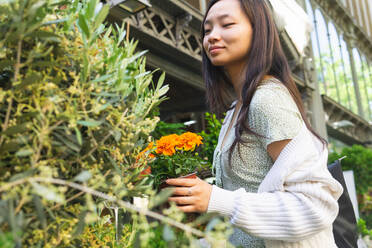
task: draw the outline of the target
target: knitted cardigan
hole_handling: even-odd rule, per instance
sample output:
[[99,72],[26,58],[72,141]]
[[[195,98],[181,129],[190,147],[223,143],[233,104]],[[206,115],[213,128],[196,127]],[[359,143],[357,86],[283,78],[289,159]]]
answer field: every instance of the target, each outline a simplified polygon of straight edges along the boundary
[[328,153],[327,149],[307,128],[304,124],[300,131],[285,147],[260,185],[257,193],[248,193],[242,188],[235,191],[228,191],[213,185],[207,212],[216,212],[222,215],[229,216],[232,224],[240,228],[250,234],[264,239],[266,247],[274,248],[278,247],[295,248],[306,247],[323,248],[336,247],[332,231],[332,224],[338,213],[338,205],[337,200],[343,192],[342,186],[332,177],[327,168],[327,161]]

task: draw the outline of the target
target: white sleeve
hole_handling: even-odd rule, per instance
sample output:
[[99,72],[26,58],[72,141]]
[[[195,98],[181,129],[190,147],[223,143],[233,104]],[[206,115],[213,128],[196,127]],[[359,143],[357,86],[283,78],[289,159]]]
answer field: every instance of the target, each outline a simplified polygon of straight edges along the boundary
[[[258,193],[248,193],[242,188],[235,191],[230,191],[222,189],[216,186],[213,187],[207,212],[216,212],[222,215],[229,216],[232,224],[242,229],[252,235],[265,239],[291,241],[300,241],[315,234],[332,225],[332,224],[338,213],[338,205],[337,200],[342,193],[342,187],[331,175],[326,168],[327,153],[323,153],[323,158],[314,158],[312,153],[304,151],[296,160],[293,160],[293,154],[291,150],[291,144],[284,152],[280,154],[276,162],[276,168],[286,168],[285,163],[291,163],[295,165],[293,170],[287,170],[281,175],[277,173],[283,179],[279,186],[272,187],[274,190]],[[267,182],[271,183],[271,179]]]

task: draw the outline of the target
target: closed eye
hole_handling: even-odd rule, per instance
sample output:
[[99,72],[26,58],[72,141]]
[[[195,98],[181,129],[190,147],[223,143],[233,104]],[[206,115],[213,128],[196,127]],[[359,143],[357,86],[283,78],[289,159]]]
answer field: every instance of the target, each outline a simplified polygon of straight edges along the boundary
[[224,24],[223,27],[228,27],[234,25],[236,23],[226,23],[228,24]]

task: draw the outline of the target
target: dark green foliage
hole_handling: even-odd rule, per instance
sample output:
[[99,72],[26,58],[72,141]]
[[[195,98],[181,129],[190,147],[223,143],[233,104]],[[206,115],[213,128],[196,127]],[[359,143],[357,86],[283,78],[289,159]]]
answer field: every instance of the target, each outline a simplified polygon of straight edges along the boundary
[[334,153],[329,154],[329,158],[328,159],[329,163],[330,163],[339,158],[346,156],[346,158],[342,160],[342,166],[343,170],[353,170],[356,182],[356,187],[357,193],[362,194],[366,193],[368,191],[368,187],[372,187],[372,150],[364,147],[360,145],[354,145],[351,147],[345,147],[340,154]]
[[354,145],[351,147],[345,147],[340,154],[334,153],[329,154],[328,162],[331,163],[335,160],[345,156],[347,157],[341,161],[343,170],[353,170],[356,187],[356,189],[358,196],[359,209],[361,217],[366,221],[366,226],[370,229],[372,229],[372,150],[364,147],[360,145]]
[[199,133],[203,138],[203,148],[200,152],[200,156],[208,158],[209,163],[213,163],[213,154],[218,142],[219,133],[223,122],[223,120],[218,119],[215,114],[212,114],[207,112],[205,115],[206,125],[206,129]]
[[363,219],[359,219],[357,224],[358,228],[358,233],[362,235],[362,237],[367,236],[372,240],[372,229],[368,229],[366,223]]
[[182,123],[168,123],[161,121],[159,121],[155,129],[152,133],[151,135],[153,136],[155,140],[159,139],[163,136],[165,136],[171,134],[177,134],[179,135],[186,131],[186,126]]
[[125,32],[123,27],[103,25],[110,6],[95,0],[73,1],[47,0],[0,1],[0,121],[1,125],[0,140],[0,243],[2,248],[12,244],[27,247],[55,247],[80,246],[79,236],[84,231],[85,223],[92,223],[99,218],[97,209],[102,209],[103,203],[88,194],[80,194],[67,186],[58,186],[35,179],[47,180],[56,178],[85,185],[119,198],[151,193],[151,186],[144,180],[138,183],[138,174],[143,168],[135,162],[135,157],[145,144],[159,118],[151,113],[162,100],[169,87],[163,85],[164,73],[155,84],[152,80],[152,72],[146,71],[144,52],[136,52],[136,41],[125,41]]

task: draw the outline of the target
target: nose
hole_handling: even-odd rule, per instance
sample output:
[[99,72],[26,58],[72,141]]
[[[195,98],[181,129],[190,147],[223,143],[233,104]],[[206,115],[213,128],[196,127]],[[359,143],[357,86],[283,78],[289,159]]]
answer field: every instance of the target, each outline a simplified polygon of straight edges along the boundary
[[215,42],[220,40],[221,39],[220,32],[219,33],[218,28],[213,28],[209,34],[208,35],[207,39],[209,43],[215,43]]

